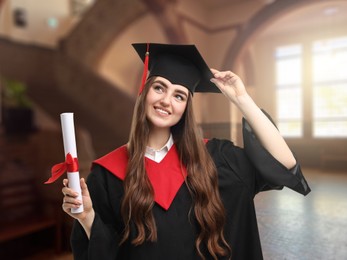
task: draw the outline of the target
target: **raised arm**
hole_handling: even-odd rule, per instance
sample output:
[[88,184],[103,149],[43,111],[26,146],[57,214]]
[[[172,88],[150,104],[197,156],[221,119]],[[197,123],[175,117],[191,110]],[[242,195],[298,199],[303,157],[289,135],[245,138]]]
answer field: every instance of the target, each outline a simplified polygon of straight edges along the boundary
[[214,69],[210,69],[215,76],[211,80],[232,103],[236,105],[252,128],[260,142],[269,153],[287,168],[290,169],[296,165],[296,161],[290,149],[277,129],[255,103],[251,97],[248,94],[242,81],[239,76],[230,71],[219,71]]

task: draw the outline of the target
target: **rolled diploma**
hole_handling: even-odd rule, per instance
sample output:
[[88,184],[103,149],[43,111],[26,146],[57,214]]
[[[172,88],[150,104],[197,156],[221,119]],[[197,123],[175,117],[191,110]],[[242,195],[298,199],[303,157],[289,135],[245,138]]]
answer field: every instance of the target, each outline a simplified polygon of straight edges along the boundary
[[[61,116],[61,122],[63,139],[65,156],[65,158],[68,153],[70,153],[73,158],[77,158],[77,152],[75,135],[74,124],[73,113],[63,113],[59,116]],[[69,187],[73,190],[78,193],[78,197],[76,198],[82,201],[82,197],[80,183],[80,178],[78,170],[77,172],[67,172],[68,179],[69,183]],[[83,212],[83,203],[80,207],[71,209],[71,213],[78,213]]]

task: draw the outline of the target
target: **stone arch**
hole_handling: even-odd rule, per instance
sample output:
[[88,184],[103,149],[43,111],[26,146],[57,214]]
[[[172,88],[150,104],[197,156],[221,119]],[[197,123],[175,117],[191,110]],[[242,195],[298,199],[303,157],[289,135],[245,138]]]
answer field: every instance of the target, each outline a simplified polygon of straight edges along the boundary
[[277,19],[281,15],[310,4],[317,4],[317,1],[313,0],[300,0],[282,1],[278,0],[269,5],[265,5],[262,9],[240,28],[235,39],[231,44],[226,54],[225,59],[223,63],[224,67],[233,69],[240,60],[249,45],[250,41],[255,37],[269,24]]

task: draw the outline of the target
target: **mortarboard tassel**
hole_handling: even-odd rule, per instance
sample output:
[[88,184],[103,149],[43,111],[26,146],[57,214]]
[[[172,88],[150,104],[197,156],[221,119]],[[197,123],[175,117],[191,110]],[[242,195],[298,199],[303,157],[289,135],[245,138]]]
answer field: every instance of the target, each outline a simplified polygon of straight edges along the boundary
[[140,95],[142,92],[144,88],[145,83],[147,78],[148,69],[149,57],[149,43],[147,43],[147,49],[145,55],[144,66],[142,78],[141,87],[140,87],[138,95]]

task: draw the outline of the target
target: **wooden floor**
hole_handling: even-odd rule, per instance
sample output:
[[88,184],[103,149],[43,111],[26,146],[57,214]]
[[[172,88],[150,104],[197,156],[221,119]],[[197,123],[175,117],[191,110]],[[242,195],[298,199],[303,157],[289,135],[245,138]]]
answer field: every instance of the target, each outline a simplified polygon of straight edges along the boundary
[[[275,260],[310,260],[314,259],[335,260],[343,260],[347,259],[347,170],[344,172],[331,172],[320,170],[305,169],[304,172],[312,190],[310,194],[305,197],[286,188],[281,191],[275,191],[265,192],[258,195],[255,200],[256,204],[259,227],[263,249],[264,259]],[[50,253],[52,250],[48,250],[26,259],[31,260],[51,259],[54,260],[73,260],[71,254],[67,253],[58,256]]]
[[295,193],[288,189],[279,192],[277,191],[266,192],[257,196],[256,203],[258,221],[264,256],[265,259],[308,260],[316,259],[333,260],[347,260],[347,170],[342,172],[330,172],[323,170],[315,170],[305,169],[304,174],[309,183],[312,191],[305,197]]

